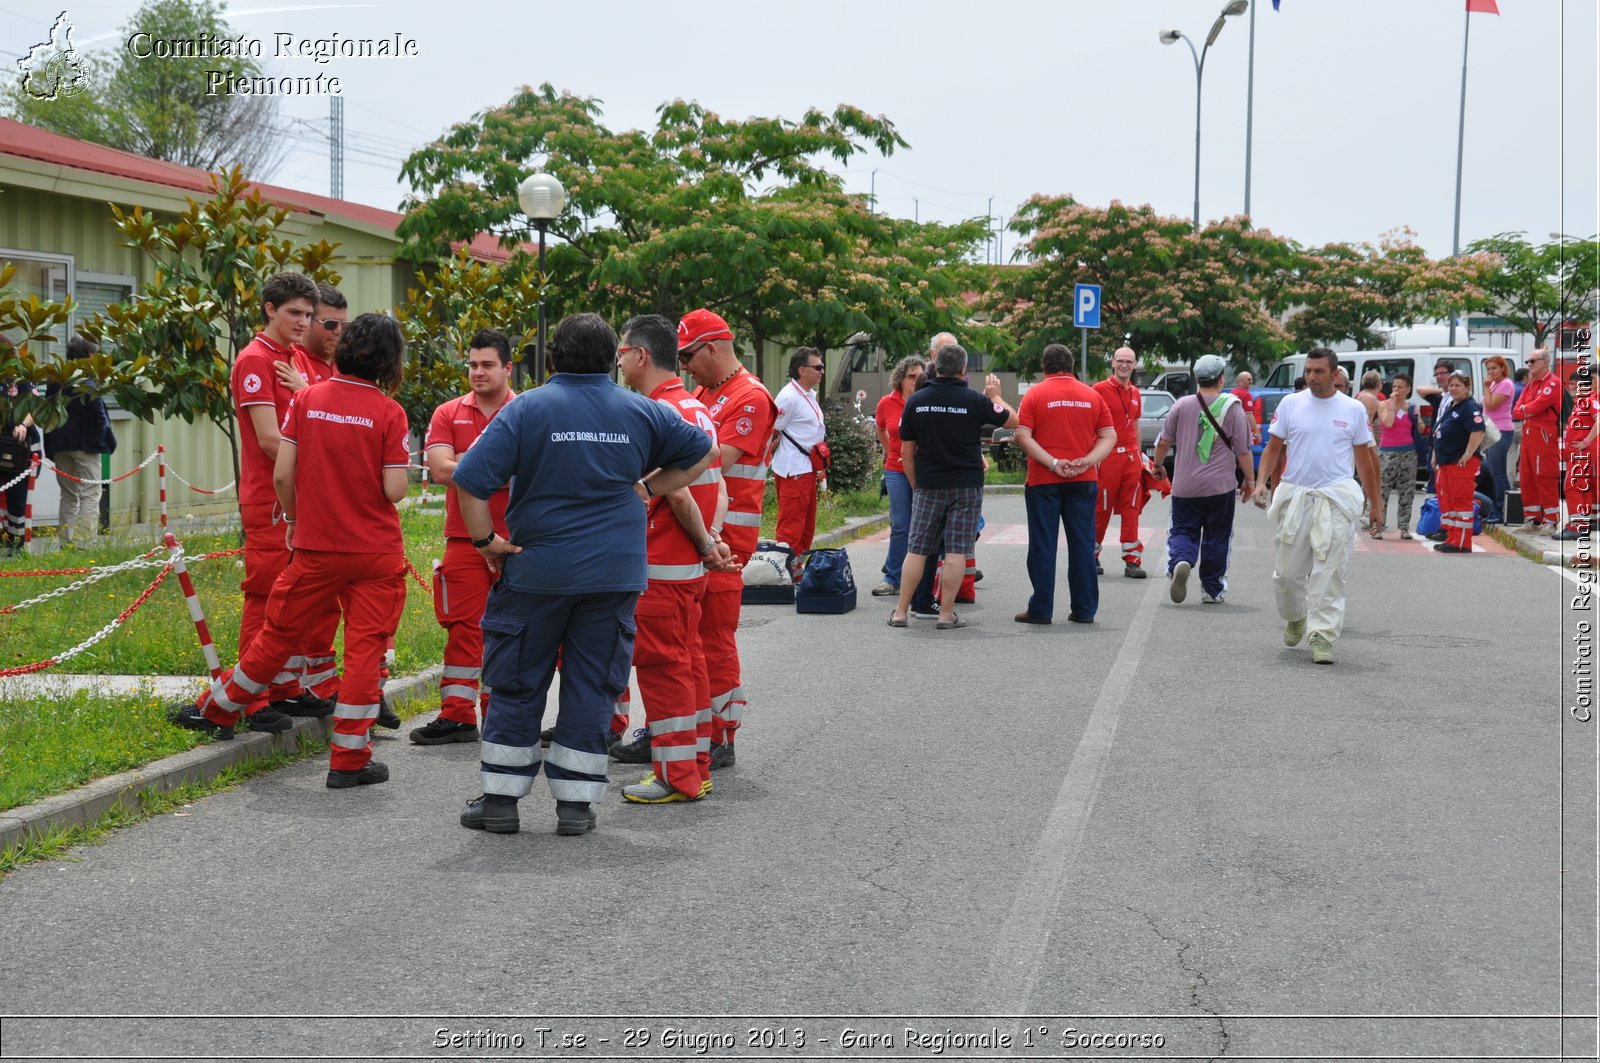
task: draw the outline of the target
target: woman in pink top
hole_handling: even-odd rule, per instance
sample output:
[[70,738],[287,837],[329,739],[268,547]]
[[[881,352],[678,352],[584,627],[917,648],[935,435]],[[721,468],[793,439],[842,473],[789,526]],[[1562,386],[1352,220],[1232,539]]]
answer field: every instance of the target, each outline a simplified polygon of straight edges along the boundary
[[1485,515],[1485,520],[1502,521],[1504,516],[1505,498],[1509,485],[1508,456],[1513,440],[1512,416],[1514,387],[1508,363],[1501,356],[1490,356],[1484,363],[1487,380],[1482,405],[1486,415],[1500,431],[1500,438],[1493,446],[1485,449],[1484,462],[1494,482],[1494,514]]
[[1378,404],[1379,447],[1381,464],[1382,511],[1377,516],[1378,530],[1371,532],[1371,538],[1382,539],[1387,516],[1390,490],[1397,493],[1397,519],[1401,539],[1412,539],[1411,514],[1418,465],[1416,447],[1416,413],[1410,402],[1412,380],[1405,374],[1397,374],[1391,382],[1389,397]]
[[914,355],[900,359],[891,372],[891,390],[877,403],[875,421],[880,444],[884,453],[884,483],[890,502],[890,536],[888,552],[882,571],[885,579],[870,592],[876,596],[898,595],[902,568],[905,558],[911,510],[912,491],[904,470],[899,429],[907,398],[914,392],[927,364],[924,358]]

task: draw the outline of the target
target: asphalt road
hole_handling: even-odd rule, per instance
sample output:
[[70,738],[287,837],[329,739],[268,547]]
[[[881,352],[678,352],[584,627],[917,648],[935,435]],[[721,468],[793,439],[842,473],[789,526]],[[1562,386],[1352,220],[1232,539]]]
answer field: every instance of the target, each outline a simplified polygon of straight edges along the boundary
[[[701,804],[635,807],[609,795],[592,836],[559,838],[543,783],[522,806],[523,833],[490,837],[455,824],[462,801],[476,795],[476,747],[424,748],[380,738],[392,782],[338,793],[323,788],[324,762],[310,760],[137,826],[64,860],[25,867],[0,887],[0,1056],[158,1058],[817,1058],[1134,1057],[1593,1058],[1595,1042],[1596,725],[1568,714],[1581,639],[1576,581],[1497,548],[1470,558],[1432,555],[1419,543],[1357,543],[1346,630],[1330,669],[1285,646],[1272,602],[1270,528],[1264,513],[1241,510],[1226,605],[1170,604],[1165,579],[1104,578],[1098,623],[1026,628],[1010,619],[1027,601],[1023,500],[991,495],[978,561],[986,575],[964,631],[886,628],[887,601],[866,597],[884,555],[883,537],[850,546],[862,602],[847,616],[801,616],[783,607],[747,607],[741,638],[750,703],[738,759]],[[1158,501],[1144,515],[1150,568],[1161,570],[1166,506]],[[614,765],[614,789],[643,773]]]

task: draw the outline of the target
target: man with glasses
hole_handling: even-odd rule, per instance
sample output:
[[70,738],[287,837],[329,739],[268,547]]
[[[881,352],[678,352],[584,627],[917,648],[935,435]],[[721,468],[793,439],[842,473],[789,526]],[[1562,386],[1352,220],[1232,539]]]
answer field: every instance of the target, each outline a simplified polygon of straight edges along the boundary
[[1099,561],[1102,542],[1115,512],[1120,514],[1120,552],[1126,578],[1143,579],[1147,576],[1141,565],[1143,549],[1139,528],[1143,471],[1139,420],[1142,415],[1142,398],[1140,390],[1130,382],[1138,361],[1134,349],[1124,346],[1113,352],[1111,376],[1092,386],[1110,413],[1116,437],[1112,450],[1100,463],[1096,472],[1098,479],[1094,524],[1095,535],[1094,550],[1097,573],[1104,571]]
[[335,371],[334,355],[341,333],[349,318],[347,301],[338,288],[324,281],[318,284],[318,306],[309,326],[303,343],[295,345],[293,352],[293,366],[280,367],[279,373],[283,383],[291,391],[298,391],[311,384],[320,383],[332,377]]
[[778,508],[776,530],[776,540],[789,544],[797,559],[809,551],[815,534],[819,474],[826,476],[822,455],[825,438],[825,424],[816,394],[824,377],[824,358],[815,348],[801,347],[791,356],[789,369],[790,380],[776,398],[777,415],[774,427],[771,468],[775,478]]
[[1559,377],[1550,370],[1548,351],[1540,347],[1531,352],[1527,359],[1529,378],[1522,395],[1515,403],[1512,415],[1523,423],[1519,471],[1525,522],[1518,530],[1531,533],[1554,533],[1560,528],[1559,461],[1560,414],[1562,403],[1562,386]]
[[[757,548],[767,468],[766,463],[777,407],[763,383],[739,363],[732,332],[724,318],[705,308],[693,310],[679,321],[677,332],[678,360],[700,386],[693,396],[705,405],[715,426],[729,502],[725,529],[717,529],[734,554],[732,560],[742,566]],[[734,740],[746,704],[736,638],[744,584],[740,573],[715,571],[709,575],[702,613],[701,634],[711,696],[712,718],[710,769],[717,769],[735,764]]]

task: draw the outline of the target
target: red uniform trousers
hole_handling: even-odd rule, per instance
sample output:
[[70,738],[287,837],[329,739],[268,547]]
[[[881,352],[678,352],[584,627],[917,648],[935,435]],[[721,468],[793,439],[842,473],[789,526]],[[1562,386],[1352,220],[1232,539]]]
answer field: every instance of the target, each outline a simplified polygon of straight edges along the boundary
[[1098,491],[1096,505],[1096,555],[1100,550],[1100,544],[1108,530],[1113,512],[1120,513],[1120,549],[1123,563],[1141,565],[1143,548],[1139,530],[1140,498],[1143,471],[1138,448],[1128,447],[1114,450],[1098,466]]
[[810,550],[815,533],[818,499],[818,478],[816,472],[794,476],[775,476],[778,511],[775,533],[777,541],[787,543],[798,556]]
[[304,671],[300,678],[302,687],[317,697],[327,700],[337,700],[340,684],[337,656],[334,649],[334,642],[346,605],[345,596],[341,593],[333,604],[309,625],[307,645],[314,647],[305,654]]
[[[285,543],[286,526],[277,515],[280,507],[274,503],[240,503],[242,529],[245,535],[244,559],[245,575],[241,583],[243,602],[238,643],[239,659],[243,659],[265,624],[268,601],[278,577],[289,564],[290,553]],[[304,691],[298,679],[306,666],[303,654],[304,630],[290,653],[281,658],[279,670],[269,677],[270,687],[262,703],[296,697]]]
[[703,601],[700,628],[700,641],[706,667],[711,718],[710,741],[716,744],[730,743],[741,723],[746,701],[742,685],[736,634],[742,601],[743,582],[740,573],[714,573],[708,574],[706,591]]
[[1464,467],[1453,462],[1437,467],[1436,482],[1441,529],[1446,531],[1446,543],[1465,549],[1471,549],[1473,535],[1475,498],[1474,494],[1476,477],[1481,461],[1474,455]]
[[650,739],[653,769],[658,778],[690,798],[698,798],[709,775],[709,752],[711,725],[708,682],[696,678],[704,676],[703,657],[696,652],[700,640],[697,631],[707,581],[703,578],[686,581],[650,580],[635,609],[637,629],[633,660]]
[[[976,585],[976,563],[975,556],[970,555],[966,558],[964,576],[957,593],[957,599],[975,599]],[[935,602],[940,602],[942,595],[942,572],[944,560],[941,556],[937,564],[933,581],[932,595]]]
[[1560,480],[1558,461],[1558,438],[1556,432],[1525,424],[1519,461],[1519,473],[1525,521],[1541,521],[1554,526],[1559,522],[1560,502],[1558,491]]
[[1570,530],[1581,532],[1588,527],[1597,506],[1597,493],[1595,476],[1596,455],[1594,447],[1580,448],[1576,443],[1581,443],[1581,439],[1567,447],[1565,454],[1567,465],[1565,498],[1568,516],[1566,527]]
[[223,674],[197,702],[208,720],[227,727],[264,701],[270,678],[302,643],[307,624],[326,610],[342,591],[346,597],[345,674],[339,701],[335,709],[330,761],[331,770],[358,771],[371,759],[368,732],[378,713],[381,694],[380,674],[386,643],[396,629],[405,601],[405,557],[401,554],[354,554],[299,550],[274,585],[263,626],[236,666]]
[[434,603],[437,622],[447,631],[440,685],[440,718],[477,727],[479,704],[487,708],[488,694],[480,689],[483,646],[481,621],[494,578],[479,552],[466,539],[449,538],[443,560],[434,566]]

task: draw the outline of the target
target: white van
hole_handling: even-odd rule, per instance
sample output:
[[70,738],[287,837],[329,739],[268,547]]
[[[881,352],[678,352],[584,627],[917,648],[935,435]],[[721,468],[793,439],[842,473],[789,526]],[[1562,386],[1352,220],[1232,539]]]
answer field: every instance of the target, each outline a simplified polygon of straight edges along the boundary
[[[1498,356],[1506,360],[1513,375],[1522,363],[1522,355],[1510,348],[1464,347],[1457,346],[1390,349],[1337,353],[1338,364],[1346,371],[1352,382],[1352,391],[1360,389],[1362,378],[1367,371],[1376,370],[1383,376],[1383,389],[1386,393],[1394,376],[1403,372],[1411,378],[1414,388],[1435,386],[1434,367],[1440,360],[1450,360],[1458,372],[1466,372],[1472,377],[1472,394],[1481,396],[1486,378],[1482,363],[1490,357]],[[1303,374],[1305,354],[1296,354],[1283,359],[1258,386],[1271,389],[1292,389],[1294,380]]]

